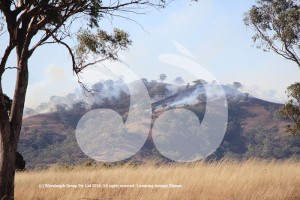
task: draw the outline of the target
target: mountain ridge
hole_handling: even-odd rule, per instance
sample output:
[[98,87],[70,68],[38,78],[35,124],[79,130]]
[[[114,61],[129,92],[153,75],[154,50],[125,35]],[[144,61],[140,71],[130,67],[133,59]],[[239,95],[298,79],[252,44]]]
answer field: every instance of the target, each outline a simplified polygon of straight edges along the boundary
[[[277,114],[282,104],[275,103],[248,96],[231,88],[232,92],[230,94],[226,93],[229,111],[229,124],[224,138],[220,147],[210,156],[206,159],[220,159],[227,157],[242,159],[253,157],[268,159],[284,159],[292,157],[300,158],[300,139],[285,134],[284,130],[288,121],[282,118]],[[129,110],[129,96],[123,93],[119,98],[113,98],[98,104],[94,104],[90,107],[85,107],[85,104],[75,103],[71,109],[61,107],[55,111],[24,118],[19,146],[19,150],[28,164],[28,168],[47,167],[56,164],[71,165],[84,163],[93,161],[81,152],[76,141],[75,134],[75,130],[78,120],[86,113],[91,110],[104,108],[113,109],[119,113],[126,120]],[[181,89],[174,93],[152,102],[153,114],[153,118],[152,123],[160,114],[169,109],[174,109],[173,103],[189,97],[197,90],[203,89],[199,87]],[[136,154],[125,161],[144,162],[151,159],[157,159],[163,162],[171,162],[156,150],[150,134],[142,149]],[[200,120],[203,118],[206,102],[201,99],[197,99],[185,104],[178,104],[176,108],[181,108],[188,109],[196,113]],[[200,95],[203,93],[199,92],[196,94]]]

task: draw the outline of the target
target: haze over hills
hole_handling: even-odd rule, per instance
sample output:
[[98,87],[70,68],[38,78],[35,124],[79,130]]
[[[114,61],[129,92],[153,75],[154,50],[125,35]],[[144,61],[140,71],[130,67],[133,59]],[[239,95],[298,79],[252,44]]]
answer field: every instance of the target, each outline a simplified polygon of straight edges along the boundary
[[[123,79],[121,78],[115,81],[111,80],[107,80],[98,82],[91,85],[87,85],[86,87],[89,91],[79,88],[72,92],[64,96],[58,96],[54,95],[50,97],[48,101],[42,103],[35,108],[26,107],[24,113],[25,117],[43,113],[51,112],[55,110],[56,105],[63,105],[67,108],[71,107],[73,103],[81,102],[85,102],[87,106],[91,106],[94,104],[98,104],[104,101],[113,100],[119,97],[121,93],[130,94],[128,87],[129,85],[133,85],[136,83],[134,81],[130,83],[125,83]],[[200,85],[202,81],[207,82],[200,79],[190,83],[185,84],[183,80],[179,81],[175,81],[175,84],[164,83],[154,80],[149,81],[145,78],[141,80],[146,87],[150,97],[152,103],[159,102],[162,98],[162,93],[164,101],[168,97],[172,98],[176,97],[176,99],[172,99],[174,105],[170,102],[168,106],[173,106],[178,106],[190,103],[192,104],[197,102],[197,96],[208,92],[215,93],[214,95],[218,96],[217,92],[221,92],[214,87],[216,83],[206,83],[206,92],[204,88],[198,88],[194,91],[196,85]],[[222,85],[223,89],[226,91],[226,95],[232,98],[236,98],[236,96],[246,96],[237,90],[231,85]],[[137,89],[132,92],[139,92]],[[192,91],[194,92],[192,94],[188,93]],[[163,86],[162,88],[161,83]]]
[[[82,94],[78,92],[72,93],[64,97],[54,97],[40,106],[39,110],[27,109],[27,115],[32,115],[24,119],[22,131],[19,146],[19,151],[23,156],[27,163],[27,168],[46,167],[55,164],[61,164],[70,165],[94,162],[82,152],[77,143],[75,135],[75,129],[80,118],[89,111],[102,108],[112,109],[119,113],[125,122],[128,115],[130,98],[128,90],[122,81],[106,81],[92,85],[93,89],[101,92],[82,98]],[[231,86],[222,85],[226,95],[228,110],[228,124],[225,136],[219,148],[206,159],[220,159],[225,157],[243,159],[254,157],[266,159],[284,159],[292,157],[296,158],[300,158],[300,138],[286,135],[284,131],[287,121],[278,115],[278,111],[282,105],[261,100],[240,92]],[[177,108],[182,108],[192,110],[201,121],[204,115],[206,104],[206,93],[215,92],[209,96],[219,97],[218,91],[209,89],[214,87],[212,83],[206,83],[205,88],[199,81],[198,84],[185,86],[177,86],[154,81],[149,81],[142,79],[148,91],[151,98],[153,114],[152,117],[152,123],[166,110]],[[154,158],[164,162],[171,161],[159,153],[155,147],[150,134],[142,149],[135,155],[125,161],[144,162]],[[138,126],[144,126],[139,124],[132,124],[129,128],[134,129]],[[40,111],[45,112],[41,114],[34,114]]]

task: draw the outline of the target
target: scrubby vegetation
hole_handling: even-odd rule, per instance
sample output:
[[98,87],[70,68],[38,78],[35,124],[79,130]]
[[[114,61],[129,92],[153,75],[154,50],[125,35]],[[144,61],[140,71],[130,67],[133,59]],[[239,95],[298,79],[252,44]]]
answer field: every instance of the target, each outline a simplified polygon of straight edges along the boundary
[[[118,91],[118,94],[110,97],[103,97],[92,103],[88,104],[82,101],[78,101],[74,102],[70,105],[58,104],[53,106],[52,112],[43,116],[33,117],[32,122],[26,124],[26,118],[19,145],[19,150],[22,154],[27,162],[27,168],[43,168],[48,167],[54,164],[69,165],[75,165],[91,161],[88,157],[82,153],[76,142],[75,133],[76,126],[81,117],[90,110],[101,108],[113,109],[121,115],[126,121],[129,110],[129,102],[130,98],[125,89],[116,90],[115,86],[119,84],[110,81],[104,84],[95,84],[93,88],[108,88],[111,90]],[[227,130],[221,146],[210,156],[205,160],[219,160],[223,158],[232,158],[242,160],[248,159],[254,157],[268,159],[285,159],[290,158],[299,159],[300,153],[300,137],[283,134],[284,126],[286,120],[281,118],[278,114],[281,105],[275,104],[250,97],[239,92],[237,96],[228,95],[229,120]],[[165,88],[172,88],[172,86],[164,83],[142,79],[145,85],[152,96],[153,102],[152,106],[154,114],[153,119],[157,118],[165,109],[182,108],[189,109],[195,113],[201,121],[204,117],[206,96],[202,94],[196,95],[194,103],[190,104],[184,103],[181,105],[171,105],[180,97],[188,97],[195,93],[202,84],[194,84],[187,88],[183,86],[178,88],[162,100],[160,92],[157,88],[163,84]],[[155,158],[163,162],[171,162],[158,152],[153,144],[151,137],[149,137],[144,146],[137,154],[127,160],[132,162],[139,163]],[[264,122],[259,118],[264,116]],[[237,91],[233,87],[232,91]]]

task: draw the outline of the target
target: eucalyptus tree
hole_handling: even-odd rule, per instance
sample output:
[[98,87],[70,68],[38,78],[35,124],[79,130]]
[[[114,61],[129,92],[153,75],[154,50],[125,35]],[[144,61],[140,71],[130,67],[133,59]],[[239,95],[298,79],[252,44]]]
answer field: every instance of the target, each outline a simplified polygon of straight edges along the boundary
[[[253,39],[257,46],[265,51],[272,51],[281,56],[295,63],[300,67],[300,0],[257,0],[257,2],[245,15],[244,21],[247,26],[252,27],[255,32]],[[300,83],[295,83],[288,87],[287,94],[291,99],[281,110],[282,116],[289,118],[294,123],[287,125],[287,131],[295,135],[300,135],[300,119],[299,98],[300,92],[299,87]]]
[[[102,19],[111,19],[115,17],[119,17],[130,19],[131,14],[144,14],[152,8],[159,9],[165,8],[169,2],[168,0],[113,0],[109,1],[95,0],[0,0],[0,26],[1,46],[5,46],[5,40],[7,40],[7,45],[4,50],[0,62],[0,153],[0,199],[13,199],[14,195],[15,157],[22,124],[23,113],[28,83],[29,72],[33,70],[28,66],[28,62],[32,56],[41,46],[55,44],[61,45],[70,54],[72,69],[77,76],[86,68],[99,62],[106,60],[118,60],[118,51],[128,48],[131,43],[129,38],[129,34],[119,29],[115,29],[111,34],[101,28],[100,23]],[[15,88],[11,110],[8,117],[5,106],[5,98],[2,86],[2,80],[3,74],[9,69],[15,69],[16,75],[16,82],[9,84],[14,84]],[[8,60],[12,55],[16,55],[15,66],[8,66]],[[79,22],[84,25],[78,31],[77,29]],[[73,47],[72,42],[75,38],[77,42]]]
[[299,110],[300,102],[300,83],[298,82],[299,83],[295,83],[289,86],[287,90],[288,97],[291,98],[283,107],[280,111],[281,116],[291,119],[293,122],[292,124],[288,124],[286,127],[286,130],[290,133],[294,135],[299,135],[300,137],[300,108]]
[[257,4],[252,6],[252,7],[246,14],[244,20],[245,24],[253,29],[255,32],[253,39],[257,46],[265,51],[272,51],[283,57],[296,63],[300,68],[300,53],[299,49],[300,43],[300,0],[257,0]]
[[235,90],[237,90],[243,87],[243,85],[239,82],[233,82],[233,84],[232,85]]

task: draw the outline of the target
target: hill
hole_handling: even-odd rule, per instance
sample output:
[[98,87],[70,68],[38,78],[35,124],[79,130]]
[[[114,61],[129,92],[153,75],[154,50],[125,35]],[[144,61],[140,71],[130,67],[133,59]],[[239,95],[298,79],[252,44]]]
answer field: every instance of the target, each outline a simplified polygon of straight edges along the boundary
[[[300,138],[286,135],[284,131],[287,121],[278,115],[278,111],[282,105],[247,96],[228,86],[223,86],[225,91],[228,103],[228,124],[225,136],[219,148],[205,160],[228,158],[245,159],[253,157],[268,159],[286,159],[291,157],[300,158]],[[30,116],[31,117],[24,118],[18,150],[20,151],[27,163],[28,168],[42,168],[58,164],[63,165],[86,164],[94,162],[81,151],[77,143],[75,136],[75,128],[80,118],[86,113],[94,109],[103,108],[113,109],[121,115],[125,121],[128,115],[130,98],[126,91],[120,91],[119,95],[109,98],[104,99],[91,105],[81,101],[75,102],[70,106],[56,105],[52,112]],[[152,123],[166,110],[177,108],[182,108],[192,110],[201,121],[204,115],[206,102],[198,96],[205,93],[202,87],[181,88],[182,87],[161,98],[152,98],[152,106],[154,113],[152,116]],[[125,161],[130,161],[138,163],[147,161],[154,158],[163,162],[172,162],[158,152],[154,145],[150,134],[142,149],[135,155]],[[142,125],[131,124],[128,128],[131,129],[140,129]],[[146,85],[149,91],[153,91],[157,84],[152,84],[152,86]],[[165,85],[166,88],[171,86]]]

